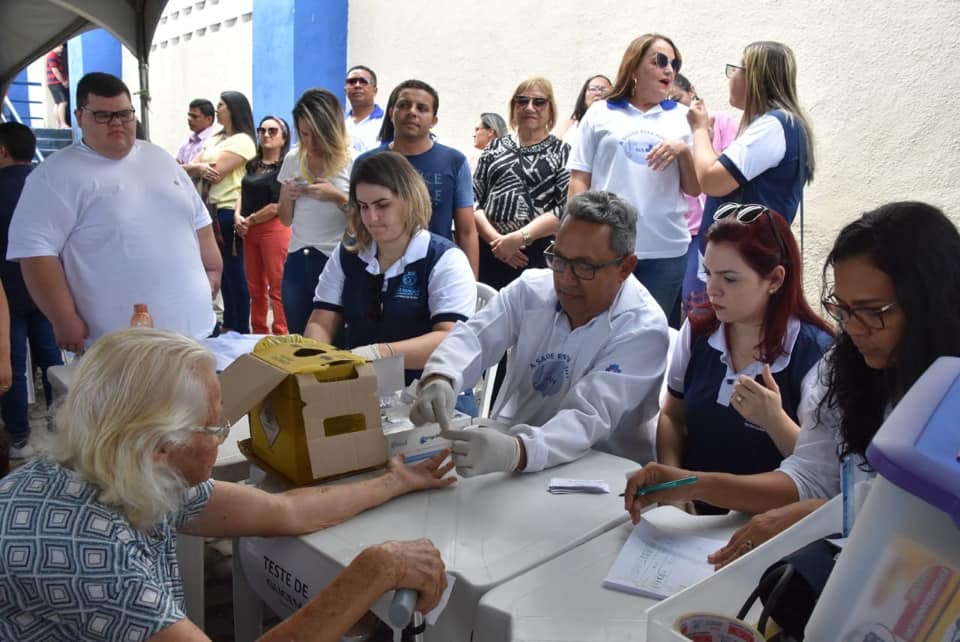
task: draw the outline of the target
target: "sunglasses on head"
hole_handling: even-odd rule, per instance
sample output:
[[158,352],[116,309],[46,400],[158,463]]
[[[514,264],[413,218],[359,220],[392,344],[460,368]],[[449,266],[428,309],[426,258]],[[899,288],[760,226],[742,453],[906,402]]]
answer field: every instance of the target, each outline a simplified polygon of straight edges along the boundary
[[791,261],[783,239],[774,220],[770,209],[762,205],[756,204],[744,204],[729,202],[718,207],[713,217],[715,222],[733,216],[739,223],[750,224],[764,215],[769,222],[781,256],[781,262],[785,265]]
[[280,130],[278,127],[258,127],[257,130],[258,135],[268,134],[271,136],[277,135]]
[[542,108],[548,104],[548,99],[541,97],[533,97],[522,95],[514,96],[514,104],[525,108],[529,103],[533,103],[534,107],[538,108]]
[[653,60],[658,67],[662,69],[666,68],[668,65],[672,67],[675,73],[679,73],[682,64],[679,58],[675,58],[671,60],[663,53],[658,52],[654,54]]
[[362,77],[354,77],[345,79],[345,84],[349,86],[356,85],[361,85],[365,86],[370,84],[370,80],[366,78]]

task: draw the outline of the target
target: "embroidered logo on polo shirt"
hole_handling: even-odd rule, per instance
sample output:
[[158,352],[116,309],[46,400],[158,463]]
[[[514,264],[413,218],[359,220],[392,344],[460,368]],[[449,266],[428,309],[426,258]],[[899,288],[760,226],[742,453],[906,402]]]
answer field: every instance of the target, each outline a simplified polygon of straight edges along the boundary
[[417,284],[419,280],[415,271],[406,271],[401,278],[401,284],[397,289],[394,297],[406,299],[419,299],[420,295],[420,289]]
[[605,370],[607,372],[618,373],[622,373],[622,370],[619,364],[615,363],[611,363]]

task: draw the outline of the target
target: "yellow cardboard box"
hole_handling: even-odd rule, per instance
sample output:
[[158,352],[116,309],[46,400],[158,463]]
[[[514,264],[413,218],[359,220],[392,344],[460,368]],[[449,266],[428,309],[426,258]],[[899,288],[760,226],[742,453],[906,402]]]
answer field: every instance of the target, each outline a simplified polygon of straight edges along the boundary
[[290,337],[269,337],[259,342],[252,353],[241,356],[220,374],[224,404],[224,415],[232,422],[248,413],[253,455],[296,484],[306,484],[316,480],[383,465],[387,460],[386,443],[381,427],[376,373],[372,366],[350,352],[338,350],[332,346],[294,335]]

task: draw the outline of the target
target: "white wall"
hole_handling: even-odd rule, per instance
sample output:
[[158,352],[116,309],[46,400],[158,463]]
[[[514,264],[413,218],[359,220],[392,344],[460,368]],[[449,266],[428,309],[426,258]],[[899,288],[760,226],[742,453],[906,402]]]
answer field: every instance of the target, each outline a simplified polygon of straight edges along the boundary
[[[150,118],[151,140],[174,154],[189,135],[186,116],[189,102],[196,98],[206,98],[216,105],[220,92],[235,89],[250,98],[252,91],[252,0],[170,0],[158,26],[149,59],[151,102]],[[124,79],[133,92],[140,88],[136,58],[124,49],[123,70]],[[134,95],[134,103],[139,108],[139,99]]]
[[960,225],[960,123],[955,111],[960,91],[960,3],[953,0],[925,2],[917,0],[838,3],[832,0],[730,0],[720,3],[691,0],[668,2],[595,0],[589,2],[522,0],[459,0],[455,2],[351,0],[347,63],[370,65],[380,76],[380,98],[385,102],[391,88],[406,77],[418,77],[432,84],[440,94],[438,133],[443,141],[467,150],[480,111],[495,110],[506,116],[506,103],[518,81],[529,75],[544,75],[553,81],[562,116],[567,116],[582,82],[591,74],[604,73],[613,78],[625,47],[633,37],[654,30],[674,38],[684,58],[683,70],[712,110],[728,106],[724,63],[738,63],[745,44],[761,38],[789,43],[798,58],[800,100],[812,117],[817,144],[818,175],[806,192],[807,292],[815,294],[821,261],[840,227],[864,211],[890,199],[922,199],[943,207]]

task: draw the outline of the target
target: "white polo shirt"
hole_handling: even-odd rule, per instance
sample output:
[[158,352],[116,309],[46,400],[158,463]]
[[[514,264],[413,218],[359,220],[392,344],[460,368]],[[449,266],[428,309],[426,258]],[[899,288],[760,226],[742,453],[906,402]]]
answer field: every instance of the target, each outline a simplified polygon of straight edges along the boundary
[[626,101],[613,103],[598,99],[588,110],[579,124],[577,142],[573,146],[567,169],[589,172],[591,176],[590,189],[610,191],[630,202],[638,210],[636,252],[640,259],[667,258],[685,255],[691,239],[685,219],[687,205],[680,187],[679,165],[675,161],[663,170],[654,171],[648,167],[645,157],[660,142],[679,139],[692,146],[692,134],[686,119],[687,107],[671,101],[665,101],[644,112]]

